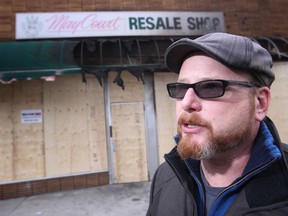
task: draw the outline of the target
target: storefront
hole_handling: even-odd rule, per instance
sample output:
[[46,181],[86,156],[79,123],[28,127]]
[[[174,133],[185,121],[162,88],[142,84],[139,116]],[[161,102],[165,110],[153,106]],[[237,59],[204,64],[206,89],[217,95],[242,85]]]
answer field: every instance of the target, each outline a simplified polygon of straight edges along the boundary
[[[0,183],[1,199],[104,184],[133,182],[150,180],[156,169],[163,160],[163,154],[170,150],[174,144],[172,138],[176,131],[174,101],[168,98],[165,87],[165,83],[175,81],[176,75],[168,71],[164,63],[163,56],[166,49],[172,42],[183,36],[196,37],[209,32],[226,31],[223,12],[143,12],[122,12],[20,13],[16,15],[16,41],[0,42],[0,81],[0,116],[0,132],[1,136],[0,147]],[[288,143],[287,128],[282,122],[288,122],[288,115],[278,116],[278,108],[287,106],[287,93],[282,89],[287,89],[287,40],[283,38],[260,38],[254,38],[270,51],[276,63],[277,76],[281,77],[275,88],[276,96],[270,112],[284,131],[280,131]]]

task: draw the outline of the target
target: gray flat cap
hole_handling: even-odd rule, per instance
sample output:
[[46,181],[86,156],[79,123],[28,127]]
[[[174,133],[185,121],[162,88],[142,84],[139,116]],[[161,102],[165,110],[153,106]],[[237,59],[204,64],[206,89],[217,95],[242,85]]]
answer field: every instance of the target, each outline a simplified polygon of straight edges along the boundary
[[223,33],[210,33],[212,34],[207,34],[194,40],[187,38],[180,39],[169,46],[165,53],[165,62],[168,68],[175,73],[179,73],[182,64],[187,56],[196,51],[202,51],[208,54],[218,61],[230,68],[238,69],[252,73],[259,81],[263,85],[270,87],[275,78],[275,76],[271,69],[273,64],[272,58],[268,51],[257,43],[248,38],[231,34]]

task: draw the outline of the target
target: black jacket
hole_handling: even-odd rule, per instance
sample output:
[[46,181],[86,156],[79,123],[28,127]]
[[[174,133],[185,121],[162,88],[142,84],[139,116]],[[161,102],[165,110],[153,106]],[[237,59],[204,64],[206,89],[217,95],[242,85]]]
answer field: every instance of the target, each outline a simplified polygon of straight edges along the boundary
[[[186,163],[178,156],[176,146],[170,153],[165,155],[166,162],[159,166],[154,176],[151,187],[149,208],[147,212],[147,216],[198,216],[199,214],[199,201],[199,194],[203,193],[197,185],[202,184],[190,175],[190,171]],[[270,162],[265,169],[261,169],[259,173],[254,170],[253,177],[249,178],[249,174],[244,178],[250,179],[238,189],[236,198],[226,211],[222,214],[229,216],[251,215],[274,216],[288,215],[288,173],[285,156]],[[281,143],[277,131],[272,121],[267,118],[265,122],[274,139],[274,144],[281,150]],[[212,213],[210,215],[221,215],[218,213]],[[283,156],[287,152],[282,152]],[[206,215],[203,211],[202,215]]]

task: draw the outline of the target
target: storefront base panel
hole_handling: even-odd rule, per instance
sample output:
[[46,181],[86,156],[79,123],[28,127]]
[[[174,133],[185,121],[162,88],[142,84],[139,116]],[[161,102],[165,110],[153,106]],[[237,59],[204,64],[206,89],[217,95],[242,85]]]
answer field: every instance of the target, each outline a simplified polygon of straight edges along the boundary
[[105,185],[109,184],[109,172],[102,172],[100,173],[86,174],[74,176],[61,177],[49,179],[38,180],[34,180],[25,182],[11,183],[0,185],[0,200],[29,196],[41,194],[45,193],[63,191],[91,187],[102,185]]

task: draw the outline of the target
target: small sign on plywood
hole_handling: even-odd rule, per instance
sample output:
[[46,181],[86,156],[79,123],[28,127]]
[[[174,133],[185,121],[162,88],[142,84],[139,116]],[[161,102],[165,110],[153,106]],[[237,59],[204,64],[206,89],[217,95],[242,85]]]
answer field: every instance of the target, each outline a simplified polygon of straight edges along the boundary
[[27,110],[21,110],[21,122],[24,124],[38,123],[42,123],[42,116],[43,118],[42,110],[40,109],[31,109]]

